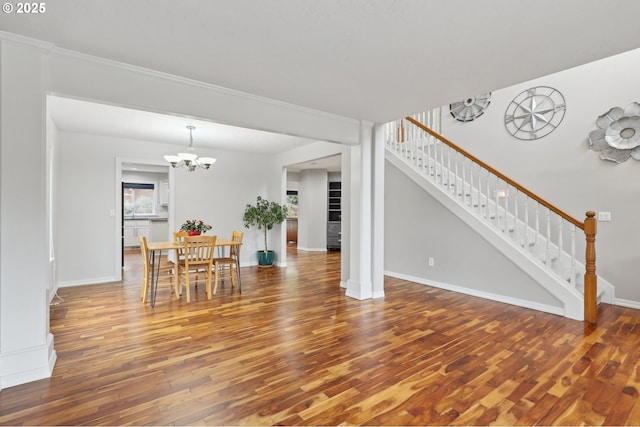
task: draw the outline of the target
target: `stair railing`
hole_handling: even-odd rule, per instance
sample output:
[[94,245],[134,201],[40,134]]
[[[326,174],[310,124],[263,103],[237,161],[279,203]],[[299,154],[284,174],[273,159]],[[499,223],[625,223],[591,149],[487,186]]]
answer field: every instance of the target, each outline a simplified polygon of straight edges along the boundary
[[423,124],[422,120],[439,128],[439,119],[427,112],[387,124],[387,147],[420,171],[435,184],[439,186],[514,241],[522,249],[531,254],[574,288],[578,275],[576,254],[577,248],[576,229],[582,230],[585,234],[584,247],[585,254],[584,271],[584,317],[587,322],[597,323],[597,288],[595,240],[597,225],[594,211],[587,211],[585,221],[580,221],[513,180]]

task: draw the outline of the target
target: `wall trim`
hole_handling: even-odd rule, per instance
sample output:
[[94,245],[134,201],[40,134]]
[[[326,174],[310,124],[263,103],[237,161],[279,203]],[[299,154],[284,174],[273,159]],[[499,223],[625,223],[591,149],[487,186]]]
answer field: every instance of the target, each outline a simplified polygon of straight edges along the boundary
[[53,51],[55,48],[55,44],[48,42],[36,39],[31,38],[13,33],[2,31],[0,31],[0,40],[3,40],[12,42],[47,51]]
[[325,248],[307,248],[299,246],[298,245],[297,250],[301,250],[309,252],[327,252],[329,251]]
[[13,352],[7,352],[0,354],[0,391],[4,388],[10,387],[50,377],[57,359],[57,355],[54,348],[54,334],[48,333],[46,343],[40,346]]
[[121,282],[121,278],[114,276],[104,276],[106,277],[90,278],[82,279],[57,283],[57,288],[64,288],[66,287],[81,286],[99,284],[110,283],[114,283]]
[[384,298],[385,296],[385,295],[384,291],[376,291],[375,293],[374,291],[371,298],[373,299],[378,298]]
[[614,298],[612,304],[635,309],[640,309],[640,302],[638,301],[630,300],[619,298]]
[[426,279],[400,273],[393,272],[385,270],[385,275],[392,277],[417,283],[424,285],[460,293],[467,295],[495,301],[548,313],[565,317],[564,308],[538,303],[531,301],[510,297],[503,295],[486,292],[478,290]]
[[[364,300],[372,298],[371,292],[365,292],[363,289],[363,285],[361,281],[357,281],[350,278],[347,282],[347,289],[345,293],[346,296],[359,300]],[[370,282],[366,288],[367,290],[372,289],[372,285]]]

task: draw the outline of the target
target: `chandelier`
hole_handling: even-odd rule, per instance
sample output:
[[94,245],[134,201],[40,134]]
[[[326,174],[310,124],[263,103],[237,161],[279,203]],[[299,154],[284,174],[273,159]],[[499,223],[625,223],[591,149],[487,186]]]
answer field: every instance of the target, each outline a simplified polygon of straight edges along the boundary
[[208,169],[216,162],[216,158],[206,157],[199,157],[195,154],[193,146],[193,140],[192,131],[196,128],[193,126],[185,126],[189,129],[190,139],[189,144],[185,152],[181,152],[176,155],[165,155],[164,159],[171,164],[172,168],[185,167],[190,171],[194,171],[199,167],[204,169]]

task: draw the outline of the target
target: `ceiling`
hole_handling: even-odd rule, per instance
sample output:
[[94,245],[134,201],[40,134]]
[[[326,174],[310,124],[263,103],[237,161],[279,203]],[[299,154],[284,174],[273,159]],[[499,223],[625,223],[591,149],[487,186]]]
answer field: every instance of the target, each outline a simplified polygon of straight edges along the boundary
[[[635,0],[604,1],[600,0],[483,0],[463,2],[424,0],[85,0],[59,0],[47,3],[43,14],[0,14],[0,30],[50,42],[56,46],[330,113],[382,123],[471,96],[501,88],[640,47],[639,2]],[[195,146],[214,142],[222,148],[269,152],[312,142],[304,139],[231,127],[201,120],[99,106],[90,106],[59,99],[53,101],[54,119],[60,128],[176,143],[188,142],[187,124],[195,125]]]
[[[192,118],[151,112],[108,105],[55,96],[48,96],[48,110],[57,128],[62,131],[95,134],[127,139],[136,139],[177,145],[183,149],[189,142],[189,131],[186,126],[194,126],[193,135],[193,148],[204,147],[229,151],[245,151],[268,155],[282,152],[309,144],[315,141],[303,138],[237,127]],[[341,156],[333,156],[288,166],[289,171],[298,171],[306,169],[325,169],[329,171],[341,171]]]
[[465,2],[424,0],[57,0],[47,3],[44,14],[0,14],[0,29],[53,43],[57,46],[335,114],[382,123],[480,93],[492,91],[608,56],[640,47],[639,2],[635,0],[604,1],[600,0],[482,0]]
[[186,126],[195,126],[193,132],[194,148],[205,146],[230,151],[248,151],[264,154],[280,153],[313,142],[309,139],[231,126],[204,120],[119,107],[54,96],[48,96],[48,109],[55,124],[60,130],[150,141],[173,144],[185,147],[189,144],[189,131]]

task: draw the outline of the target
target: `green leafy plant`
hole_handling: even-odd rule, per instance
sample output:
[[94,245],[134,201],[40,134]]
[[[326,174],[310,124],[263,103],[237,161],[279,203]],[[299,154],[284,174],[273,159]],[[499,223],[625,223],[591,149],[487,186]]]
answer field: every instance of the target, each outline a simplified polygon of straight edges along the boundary
[[287,217],[288,209],[287,207],[274,202],[271,202],[258,195],[255,205],[247,204],[243,217],[244,225],[247,228],[254,226],[264,230],[264,253],[268,252],[267,237],[267,232],[272,229],[274,225],[284,222]]
[[212,228],[212,226],[204,223],[202,220],[198,220],[192,219],[194,220],[187,220],[181,225],[180,230],[183,231],[198,231],[204,233]]

